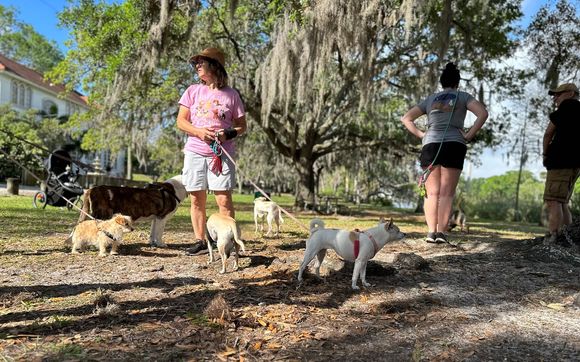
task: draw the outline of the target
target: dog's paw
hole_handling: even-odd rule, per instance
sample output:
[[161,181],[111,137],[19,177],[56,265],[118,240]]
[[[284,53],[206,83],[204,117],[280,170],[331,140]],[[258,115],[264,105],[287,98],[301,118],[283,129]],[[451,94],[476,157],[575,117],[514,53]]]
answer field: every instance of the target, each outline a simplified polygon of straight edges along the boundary
[[105,253],[99,253],[98,256],[101,257],[105,257],[108,255]]
[[356,285],[352,285],[352,289],[357,291],[361,290],[359,289],[361,288]]
[[366,287],[371,287],[374,286],[370,283],[366,282],[362,282],[363,286]]
[[111,250],[110,255],[118,255],[120,254],[116,251],[112,251]]

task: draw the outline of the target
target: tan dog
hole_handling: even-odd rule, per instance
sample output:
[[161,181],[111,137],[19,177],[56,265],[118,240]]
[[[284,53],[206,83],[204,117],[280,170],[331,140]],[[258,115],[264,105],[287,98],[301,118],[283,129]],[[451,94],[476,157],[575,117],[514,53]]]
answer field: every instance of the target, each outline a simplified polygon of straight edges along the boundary
[[319,276],[320,267],[326,254],[326,249],[333,249],[343,259],[349,261],[354,261],[354,267],[351,286],[354,290],[360,289],[357,285],[357,281],[359,276],[364,287],[372,286],[366,280],[366,270],[367,262],[375,256],[386,243],[399,240],[405,237],[404,233],[400,232],[398,227],[393,224],[392,220],[386,223],[382,217],[378,226],[360,232],[340,229],[325,229],[323,220],[313,219],[310,223],[310,231],[311,235],[306,244],[305,254],[298,273],[298,281],[303,282],[302,274],[310,262],[317,256],[315,268],[316,275]]
[[270,236],[272,230],[273,222],[275,222],[277,227],[276,231],[275,236],[278,236],[280,229],[280,224],[283,223],[282,213],[279,207],[276,203],[272,201],[268,201],[265,197],[261,196],[262,197],[257,197],[254,201],[254,210],[255,232],[258,233],[258,223],[260,220],[260,229],[262,233],[264,229],[264,218],[268,225],[268,230],[265,236]]
[[79,222],[89,219],[86,213],[97,219],[108,219],[117,213],[129,216],[134,222],[148,220],[152,220],[150,242],[151,246],[166,247],[162,240],[162,236],[166,223],[176,211],[180,203],[188,196],[181,179],[181,174],[163,182],[158,182],[150,184],[143,188],[112,186],[103,185],[94,187],[86,191],[84,196],[83,211],[80,215]]
[[111,255],[118,255],[118,247],[121,243],[123,234],[127,232],[133,231],[132,221],[130,217],[116,213],[111,219],[105,221],[97,220],[87,220],[80,223],[76,226],[67,242],[72,240],[72,253],[77,254],[84,247],[88,245],[93,245],[99,248],[99,256],[106,256],[106,248],[111,244]]
[[448,224],[448,229],[451,230],[457,226],[460,226],[460,231],[463,232],[469,233],[469,225],[467,224],[466,215],[462,210],[458,209],[457,209],[451,212]]
[[232,248],[235,248],[236,254],[234,264],[234,270],[238,269],[239,250],[241,246],[242,251],[245,251],[245,246],[241,238],[241,233],[239,227],[233,218],[216,213],[211,215],[207,221],[207,232],[209,237],[207,241],[209,252],[209,263],[213,263],[214,259],[211,241],[216,241],[218,250],[222,261],[222,268],[220,272],[222,274],[226,272],[226,261],[231,252]]

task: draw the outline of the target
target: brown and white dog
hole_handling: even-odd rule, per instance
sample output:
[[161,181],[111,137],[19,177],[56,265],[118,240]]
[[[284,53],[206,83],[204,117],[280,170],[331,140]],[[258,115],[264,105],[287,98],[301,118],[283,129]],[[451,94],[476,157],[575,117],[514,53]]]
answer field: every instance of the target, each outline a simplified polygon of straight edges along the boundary
[[448,224],[448,229],[451,230],[457,226],[460,226],[460,231],[463,232],[469,233],[469,225],[467,224],[467,220],[466,215],[462,210],[458,209],[454,210],[453,210],[450,216]]
[[216,213],[211,215],[207,221],[207,232],[209,237],[207,241],[209,252],[209,263],[213,263],[214,259],[211,243],[212,240],[216,242],[222,263],[222,268],[220,272],[222,274],[226,272],[226,262],[230,255],[233,247],[236,251],[234,265],[234,270],[238,269],[239,250],[245,251],[245,246],[241,238],[241,232],[234,218]]
[[262,197],[257,197],[254,201],[254,212],[255,232],[258,233],[258,224],[260,224],[260,229],[263,233],[264,227],[264,218],[268,225],[268,230],[265,236],[270,236],[272,230],[273,222],[277,223],[276,224],[276,229],[275,236],[278,236],[280,229],[280,224],[283,223],[282,212],[279,207],[275,202],[267,200],[265,197],[261,196]]
[[74,229],[67,241],[72,243],[72,253],[76,254],[86,246],[91,245],[98,247],[99,251],[99,256],[106,256],[106,249],[110,244],[111,248],[110,254],[114,255],[118,254],[118,248],[122,241],[123,234],[127,232],[133,231],[132,221],[130,217],[116,213],[111,219],[103,221],[101,220],[87,220],[79,223]]
[[89,218],[86,213],[97,219],[108,219],[117,213],[129,216],[135,222],[139,221],[152,220],[150,242],[151,246],[166,247],[162,240],[162,236],[166,223],[176,211],[180,203],[188,196],[181,180],[181,174],[163,182],[157,182],[149,185],[144,188],[139,188],[115,186],[98,186],[88,189],[85,193],[83,207],[79,219],[79,223]]
[[332,249],[343,259],[349,261],[355,261],[351,284],[352,289],[356,290],[360,289],[357,285],[357,281],[359,276],[364,287],[372,286],[366,280],[366,268],[368,261],[374,257],[386,243],[399,240],[405,237],[404,233],[400,232],[399,228],[393,224],[392,219],[386,223],[382,217],[379,224],[375,227],[360,232],[340,229],[328,229],[324,228],[324,222],[319,219],[313,219],[310,223],[310,238],[307,240],[305,254],[298,273],[298,281],[303,282],[302,274],[310,262],[316,257],[315,274],[319,276],[320,267],[325,257],[327,249]]

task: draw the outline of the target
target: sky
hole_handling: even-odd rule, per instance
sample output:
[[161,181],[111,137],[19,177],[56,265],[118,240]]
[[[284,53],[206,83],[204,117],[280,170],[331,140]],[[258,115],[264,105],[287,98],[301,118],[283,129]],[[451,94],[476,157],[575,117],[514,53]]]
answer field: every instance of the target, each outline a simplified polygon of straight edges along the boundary
[[[58,27],[58,22],[57,13],[63,10],[68,4],[68,0],[0,0],[0,4],[4,6],[10,6],[16,9],[18,19],[33,26],[37,32],[43,35],[50,40],[54,40],[64,52],[66,51],[65,42],[68,38],[68,31]],[[487,148],[480,157],[481,165],[475,166],[466,162],[464,172],[465,176],[474,178],[483,177],[489,177],[495,175],[499,175],[511,170],[517,170],[519,166],[515,162],[507,163],[505,160],[505,150],[495,151]],[[524,0],[522,3],[522,9],[524,16],[518,25],[525,26],[531,21],[530,20],[543,5],[548,3],[553,4],[555,0]],[[533,171],[536,175],[545,170],[539,161],[526,165],[527,169]],[[107,0],[109,3],[113,0]]]

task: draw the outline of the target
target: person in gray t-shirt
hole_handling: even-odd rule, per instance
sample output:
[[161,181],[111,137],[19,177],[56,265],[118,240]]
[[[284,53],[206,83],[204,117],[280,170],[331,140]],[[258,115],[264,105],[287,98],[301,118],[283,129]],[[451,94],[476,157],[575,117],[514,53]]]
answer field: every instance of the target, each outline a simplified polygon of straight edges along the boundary
[[[420,157],[420,162],[423,169],[432,169],[425,182],[426,194],[424,209],[428,232],[426,241],[432,243],[447,242],[447,235],[449,218],[451,214],[456,189],[462,169],[467,148],[465,144],[471,141],[487,119],[488,113],[484,105],[469,94],[458,90],[460,74],[454,63],[448,63],[440,78],[443,91],[431,95],[417,105],[413,107],[400,119],[409,132],[421,139],[423,146]],[[477,117],[475,123],[466,133],[463,129],[465,116],[468,110]],[[427,115],[427,128],[425,132],[416,127],[415,122],[421,115]]]

